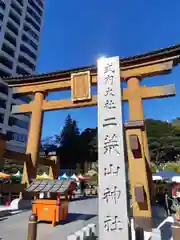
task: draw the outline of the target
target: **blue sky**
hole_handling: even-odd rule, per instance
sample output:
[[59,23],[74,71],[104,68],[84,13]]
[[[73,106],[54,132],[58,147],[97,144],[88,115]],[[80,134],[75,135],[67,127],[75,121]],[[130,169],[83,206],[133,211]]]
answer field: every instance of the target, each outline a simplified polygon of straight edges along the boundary
[[[40,57],[37,70],[40,73],[66,69],[94,64],[100,56],[115,56],[126,57],[146,52],[180,43],[180,32],[179,28],[180,18],[180,1],[176,0],[172,1],[156,0],[147,1],[143,0],[134,1],[134,0],[125,1],[119,0],[93,0],[89,1],[81,0],[68,0],[64,1],[56,0],[45,0],[45,11],[44,26],[41,43]],[[176,84],[177,96],[166,99],[157,99],[144,102],[144,109],[145,117],[149,117],[155,119],[170,120],[180,115],[180,107],[178,107],[180,100],[180,67],[176,67],[170,75],[162,76],[144,80],[143,83],[148,86],[168,84],[172,83]],[[43,134],[43,138],[60,132],[64,124],[64,120],[69,112],[73,119],[77,120],[80,130],[89,127],[95,127],[97,124],[97,110],[95,106],[90,108],[84,108],[73,110],[67,110],[50,112],[46,112],[44,117]],[[56,93],[49,94],[48,99],[58,99],[70,96],[70,93]],[[127,104],[124,105],[124,118],[128,120],[128,111]]]

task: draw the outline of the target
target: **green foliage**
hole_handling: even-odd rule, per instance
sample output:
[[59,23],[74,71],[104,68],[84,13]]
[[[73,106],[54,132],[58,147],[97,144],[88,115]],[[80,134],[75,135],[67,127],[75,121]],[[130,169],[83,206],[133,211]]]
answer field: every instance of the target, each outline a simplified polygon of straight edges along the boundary
[[170,162],[166,164],[164,168],[165,170],[172,171],[179,173],[180,173],[180,163],[174,163]]
[[[58,146],[58,151],[60,155],[61,161],[61,168],[63,168],[63,163],[66,163],[66,167],[72,168],[78,163],[82,169],[82,167],[85,161],[88,162],[96,162],[98,153],[97,128],[93,129],[87,128],[81,134],[76,121],[72,119],[70,115],[68,115],[65,121],[64,128],[60,134],[51,138],[47,138],[43,143],[43,146],[47,147]],[[147,132],[150,154],[151,161],[153,164],[152,171],[161,170],[167,167],[167,169],[171,169],[174,171],[180,172],[180,168],[178,163],[180,160],[180,118],[178,118],[169,123],[165,121],[149,119],[145,120]],[[177,163],[174,165],[168,164],[173,162]]]
[[97,187],[98,183],[98,174],[94,174],[90,179],[90,181],[89,181],[92,185],[96,185]]
[[97,145],[97,128],[95,129],[86,128],[81,134],[80,137],[80,142],[82,147],[82,151],[81,153],[82,159],[86,159],[89,162],[95,162],[97,159],[98,146]]
[[76,167],[76,165],[79,161],[81,153],[80,134],[80,132],[76,121],[72,119],[70,115],[68,115],[65,121],[65,124],[60,135],[58,136],[56,136],[56,143],[59,147],[58,148],[58,152],[60,156],[61,162],[61,167],[63,168],[65,166],[67,168],[71,169]]
[[172,123],[170,123],[163,121],[150,119],[146,119],[146,124],[149,146],[151,161],[157,164],[158,165],[161,163],[165,163],[171,161],[179,161],[180,147],[180,120],[177,119],[172,121]]
[[60,147],[65,148],[73,148],[77,145],[78,137],[80,136],[80,132],[76,121],[72,119],[70,115],[68,115],[65,121],[65,125],[61,133],[60,138]]

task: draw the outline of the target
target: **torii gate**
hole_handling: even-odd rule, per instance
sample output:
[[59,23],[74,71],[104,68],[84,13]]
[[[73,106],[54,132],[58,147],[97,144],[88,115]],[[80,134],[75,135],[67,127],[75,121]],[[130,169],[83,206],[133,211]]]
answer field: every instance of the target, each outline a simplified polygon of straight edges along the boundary
[[[150,163],[148,146],[146,132],[144,125],[143,99],[159,98],[171,96],[175,95],[175,85],[168,85],[156,87],[149,87],[140,85],[141,80],[146,77],[150,77],[162,74],[169,73],[175,65],[179,63],[180,49],[180,45],[171,47],[151,52],[136,56],[125,58],[120,60],[121,64],[121,80],[127,82],[127,88],[123,89],[123,101],[128,101],[129,105],[129,117],[130,122],[127,123],[126,137],[128,149],[128,156],[131,185],[133,204],[133,213],[135,218],[140,219],[140,222],[148,222],[143,218],[151,219],[151,214],[150,191],[151,186],[150,175]],[[77,108],[89,106],[93,106],[97,104],[97,96],[91,95],[91,86],[97,85],[97,70],[96,66],[90,66],[88,67],[80,68],[63,71],[44,74],[33,76],[23,76],[5,79],[9,86],[13,88],[13,94],[30,94],[34,95],[34,100],[30,103],[17,106],[13,106],[12,113],[32,113],[31,118],[29,134],[26,152],[31,154],[33,169],[33,177],[35,176],[38,163],[40,142],[43,117],[43,112],[47,111],[63,109]],[[70,99],[50,100],[52,101],[45,100],[45,97],[49,92],[71,90],[72,98]],[[140,182],[145,192],[146,200],[146,204],[140,204],[137,198],[135,188]],[[134,156],[134,150],[136,150],[140,144],[141,156]],[[134,160],[136,158],[140,159],[138,161]],[[23,179],[24,183],[28,179]]]

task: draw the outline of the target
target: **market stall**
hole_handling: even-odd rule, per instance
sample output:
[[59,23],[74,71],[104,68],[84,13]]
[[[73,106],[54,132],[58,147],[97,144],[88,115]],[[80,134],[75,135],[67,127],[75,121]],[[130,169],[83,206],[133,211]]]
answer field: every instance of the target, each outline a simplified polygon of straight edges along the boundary
[[2,193],[2,185],[5,186],[3,185],[10,184],[11,182],[11,175],[7,174],[3,172],[0,172],[0,205],[4,205],[9,206],[11,201],[11,192],[6,193]]
[[58,177],[59,180],[69,180],[69,176],[65,173],[63,175]]
[[48,175],[44,172],[42,175],[38,175],[36,176],[36,180],[53,180],[53,178],[52,177]]
[[[32,211],[37,215],[38,219],[38,221],[48,221],[52,222],[52,225],[55,226],[58,222],[66,220],[68,215],[68,201],[67,192],[71,185],[71,181],[64,180],[34,180],[29,186],[26,190],[28,192],[33,192],[34,194],[34,200],[32,206]],[[43,192],[43,197],[42,197],[41,193],[42,194]],[[41,198],[40,197],[41,194]]]
[[180,197],[179,190],[180,192],[180,188],[178,182],[180,182],[180,174],[173,171],[159,171],[155,173],[154,172],[152,176],[154,183],[154,189],[155,197],[158,202],[163,202],[164,200],[164,193],[167,189],[169,196],[172,196],[176,198]]

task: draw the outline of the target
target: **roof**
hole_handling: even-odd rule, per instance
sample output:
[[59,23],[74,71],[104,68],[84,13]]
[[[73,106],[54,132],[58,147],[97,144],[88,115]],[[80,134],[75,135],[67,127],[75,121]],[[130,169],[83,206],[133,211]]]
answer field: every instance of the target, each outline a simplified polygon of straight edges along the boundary
[[[157,59],[172,57],[176,57],[176,62],[175,60],[174,64],[178,64],[180,61],[180,43],[179,45],[169,46],[171,47],[159,49],[154,51],[125,58],[120,58],[120,63],[122,67],[127,67],[129,66],[143,63]],[[24,83],[24,81],[29,82],[37,82],[38,80],[45,81],[51,78],[60,77],[65,77],[67,74],[67,78],[71,73],[82,71],[86,71],[97,72],[97,68],[95,64],[90,66],[82,67],[78,68],[74,68],[72,69],[59,71],[46,73],[34,75],[24,75],[13,77],[4,77],[3,80],[7,82],[9,84]]]
[[69,188],[70,184],[73,181],[65,180],[34,180],[25,190],[25,191],[32,192],[60,192],[62,194]]

